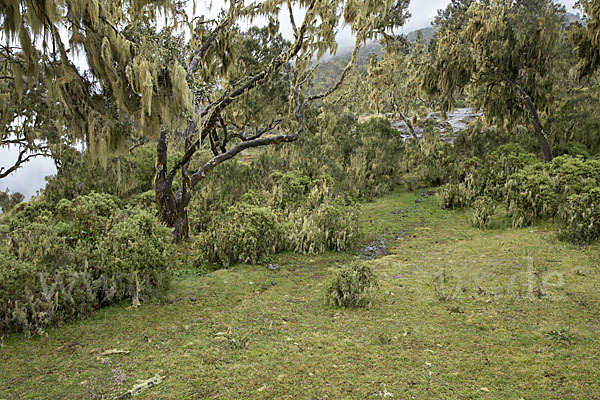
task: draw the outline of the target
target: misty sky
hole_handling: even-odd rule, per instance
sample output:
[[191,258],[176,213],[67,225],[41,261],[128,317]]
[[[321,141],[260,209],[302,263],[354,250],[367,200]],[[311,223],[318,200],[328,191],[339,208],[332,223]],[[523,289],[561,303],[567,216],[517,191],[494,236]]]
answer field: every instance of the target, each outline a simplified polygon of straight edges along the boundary
[[[6,178],[0,180],[0,191],[9,188],[11,192],[21,192],[28,199],[45,185],[44,177],[48,175],[54,175],[56,171],[53,161],[49,159],[39,158],[31,161],[25,165],[20,169]],[[429,26],[432,19],[437,13],[437,9],[444,8],[449,2],[449,0],[413,0],[410,5],[411,19],[402,30],[406,33],[424,27]],[[10,165],[16,158],[15,150],[11,150],[6,148],[0,148],[0,167],[5,167]],[[352,45],[353,41],[349,33],[345,31],[340,34],[339,40],[342,47]],[[560,2],[565,5],[568,12],[574,12],[572,8],[576,0],[561,0]],[[212,13],[218,12],[219,8],[219,0],[214,0],[212,6]],[[282,20],[282,26],[285,36],[291,36],[291,30],[285,33],[286,25]]]

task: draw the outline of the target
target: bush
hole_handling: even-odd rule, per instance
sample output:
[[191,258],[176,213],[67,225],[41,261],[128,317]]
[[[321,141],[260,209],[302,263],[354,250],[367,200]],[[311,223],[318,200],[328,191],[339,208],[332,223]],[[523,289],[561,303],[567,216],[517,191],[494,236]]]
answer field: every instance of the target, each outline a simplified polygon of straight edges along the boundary
[[560,213],[562,219],[566,227],[559,233],[562,238],[578,244],[588,244],[594,241],[600,237],[600,188],[595,188],[586,193],[573,195],[568,198]]
[[[23,215],[18,215],[16,227],[7,233],[9,248],[0,246],[0,331],[24,331],[28,333],[38,333],[51,324],[85,316],[98,307],[128,299],[137,299],[168,285],[172,248],[170,231],[162,226],[147,212],[124,211],[110,216],[91,241],[84,237],[68,236],[74,230],[77,222],[71,224],[61,221],[48,211],[35,217],[33,222],[26,223]],[[63,212],[71,209],[72,204],[63,203]]]
[[495,211],[496,205],[495,201],[491,198],[487,196],[479,196],[475,201],[473,205],[473,212],[471,218],[471,223],[474,227],[483,228],[488,228],[490,225],[492,216],[493,216]]
[[543,164],[537,164],[511,176],[505,187],[505,200],[508,212],[512,219],[512,223],[513,227],[520,227],[530,225],[537,219],[544,217],[550,217],[555,214],[558,204],[558,200],[556,194],[553,190],[553,185],[549,175],[546,172],[546,166]]
[[137,282],[121,282],[117,279],[118,288],[116,294],[118,298],[124,298],[142,295],[147,295],[165,288],[169,281],[169,271],[172,260],[172,237],[170,229],[159,224],[154,216],[145,211],[140,211],[131,215],[130,211],[124,211],[114,217],[118,221],[98,242],[97,251],[99,263],[102,267],[100,273],[113,277],[125,276],[137,278]]
[[223,216],[215,217],[208,229],[195,238],[196,248],[211,262],[226,266],[236,262],[256,263],[265,257],[275,252],[283,247],[284,233],[284,228],[280,221],[278,216],[271,208],[252,205],[245,203],[239,203],[230,207]]
[[378,285],[377,279],[372,269],[364,263],[355,262],[340,271],[332,282],[328,286],[326,290],[326,302],[330,305],[344,307],[363,307],[371,305],[374,299]]
[[474,194],[466,187],[468,186],[464,183],[455,184],[451,183],[445,185],[438,189],[437,193],[438,203],[441,208],[444,209],[462,208],[471,204]]
[[119,209],[119,199],[113,195],[96,193],[93,192],[88,195],[79,196],[72,200],[61,199],[56,206],[56,217],[61,220],[72,224],[74,229],[71,234],[72,238],[89,240],[93,240],[107,230],[107,225],[109,218],[115,211]]
[[308,253],[318,253],[328,250],[345,251],[352,247],[360,236],[360,229],[358,221],[359,210],[357,205],[348,205],[339,199],[328,199],[318,204],[313,210],[309,207],[303,207],[291,212],[288,219],[291,223],[289,237],[290,249],[297,252]]
[[519,172],[512,175],[505,187],[505,199],[509,213],[513,219],[513,226],[522,226],[530,224],[536,219],[544,217],[554,217],[559,210],[559,206],[565,203],[568,197],[575,194],[586,193],[600,184],[600,162],[595,160],[586,160],[580,157],[562,156],[556,158],[550,163],[530,165]]

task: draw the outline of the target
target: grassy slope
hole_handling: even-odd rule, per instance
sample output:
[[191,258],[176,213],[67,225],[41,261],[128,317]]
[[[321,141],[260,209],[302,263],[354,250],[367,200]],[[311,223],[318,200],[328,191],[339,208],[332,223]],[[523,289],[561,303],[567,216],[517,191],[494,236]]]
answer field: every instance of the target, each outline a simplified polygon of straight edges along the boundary
[[[281,263],[281,272],[272,272],[263,267],[241,266],[175,282],[170,297],[132,309],[120,305],[101,310],[91,318],[48,331],[48,336],[25,340],[20,337],[5,338],[0,353],[0,399],[57,398],[99,398],[125,392],[139,379],[148,378],[162,370],[166,381],[137,397],[151,399],[298,399],[341,399],[394,398],[532,399],[551,398],[587,399],[600,397],[600,305],[598,245],[581,250],[557,241],[550,226],[482,231],[470,227],[463,212],[438,210],[434,199],[403,192],[364,205],[364,224],[374,233],[396,239],[390,245],[390,255],[371,262],[382,282],[381,295],[372,308],[365,310],[334,309],[323,305],[323,293],[327,283],[350,254],[328,254],[316,256],[281,255],[272,260]],[[97,352],[115,348],[130,350],[131,354],[98,357]],[[565,332],[546,335],[564,328]]]

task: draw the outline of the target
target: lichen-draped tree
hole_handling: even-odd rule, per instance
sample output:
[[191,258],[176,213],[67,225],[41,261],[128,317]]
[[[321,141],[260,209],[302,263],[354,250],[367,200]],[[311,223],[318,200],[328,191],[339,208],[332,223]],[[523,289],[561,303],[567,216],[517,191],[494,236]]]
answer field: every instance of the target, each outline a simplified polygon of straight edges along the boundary
[[[217,165],[234,157],[249,148],[296,141],[304,128],[304,112],[308,103],[321,100],[335,91],[351,70],[362,42],[379,37],[405,22],[408,0],[266,0],[260,1],[226,0],[216,21],[199,16],[187,17],[184,2],[173,0],[60,0],[8,0],[0,3],[0,15],[5,34],[23,56],[24,76],[34,75],[38,64],[45,73],[49,104],[60,103],[64,109],[65,124],[87,143],[87,151],[104,163],[109,153],[118,149],[131,135],[157,139],[157,172],[155,182],[156,197],[161,221],[173,229],[174,240],[180,240],[188,235],[187,209],[193,188]],[[275,37],[279,29],[278,17],[285,14],[293,28],[294,39],[257,72],[243,77],[236,62],[236,44],[239,38],[238,21],[262,17],[269,21],[268,31]],[[323,93],[307,94],[305,88],[312,74],[311,60],[337,48],[335,33],[342,22],[350,27],[356,38],[354,56],[336,84]],[[288,90],[290,102],[289,111],[277,110],[279,114],[257,119],[240,116],[236,105],[252,97],[254,92],[286,69],[290,69]],[[204,145],[209,145],[215,156],[196,170],[190,170],[190,163]],[[183,136],[186,151],[177,159],[169,163],[169,144],[176,136]],[[83,54],[90,70],[81,72],[74,64],[76,54]],[[254,113],[273,114],[271,108],[245,107]],[[168,27],[158,30],[159,16],[167,16]],[[181,26],[191,33],[191,40],[185,44]],[[173,187],[177,175],[181,178],[181,187]],[[305,16],[296,22],[299,8]],[[263,127],[251,125],[269,120]]]
[[431,96],[440,98],[445,111],[452,105],[457,94],[468,93],[472,106],[483,109],[485,117],[493,124],[512,125],[528,120],[533,126],[545,160],[549,162],[552,158],[551,147],[540,116],[549,112],[557,94],[556,87],[566,79],[566,72],[563,49],[566,30],[563,23],[564,7],[551,0],[498,0],[488,1],[454,0],[436,19],[435,24],[438,29],[430,46],[432,62],[423,68],[423,89]]
[[578,56],[579,60],[577,67],[577,72],[580,77],[587,77],[595,73],[600,67],[600,0],[582,0],[578,2],[583,11],[583,16],[586,22],[585,27],[581,26],[573,32],[572,38],[575,45],[575,51]]
[[411,134],[418,144],[419,140],[413,125],[424,112],[426,103],[422,98],[420,76],[418,72],[419,68],[427,63],[429,59],[425,42],[420,32],[414,44],[410,44],[404,37],[388,37],[384,44],[384,55],[381,60],[371,59],[368,68],[369,98],[372,106],[386,106],[391,108],[394,117],[403,121],[407,126]]
[[2,160],[3,166],[0,166],[0,179],[5,178],[33,158],[42,156],[49,157],[56,157],[60,155],[64,142],[69,142],[68,132],[60,122],[60,111],[48,105],[46,101],[47,92],[43,76],[43,71],[34,70],[32,74],[23,79],[23,61],[19,54],[8,43],[0,46],[0,122],[4,127],[0,137],[0,148],[8,148],[16,152],[15,160]]

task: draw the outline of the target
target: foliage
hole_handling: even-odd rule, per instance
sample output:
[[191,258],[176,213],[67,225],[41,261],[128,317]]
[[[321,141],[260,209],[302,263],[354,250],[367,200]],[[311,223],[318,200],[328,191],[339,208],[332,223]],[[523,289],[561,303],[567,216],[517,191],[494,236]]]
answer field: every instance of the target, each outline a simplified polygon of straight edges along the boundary
[[385,52],[382,59],[371,58],[368,69],[369,97],[371,108],[377,112],[390,110],[393,117],[402,121],[406,124],[413,138],[418,142],[418,138],[413,125],[418,123],[419,118],[423,118],[426,114],[425,104],[421,97],[421,84],[418,69],[421,64],[427,61],[426,45],[422,36],[418,35],[415,43],[409,45],[404,37],[387,38],[384,48]]
[[571,34],[572,41],[575,45],[575,52],[579,58],[579,62],[577,66],[578,75],[582,77],[591,75],[597,70],[600,65],[600,1],[596,0],[582,0],[577,3],[583,9],[585,21],[585,26],[578,25]]
[[379,286],[377,278],[371,267],[361,262],[354,262],[340,270],[334,279],[327,287],[325,297],[328,304],[332,306],[347,307],[360,307],[371,306]]
[[404,144],[398,132],[391,128],[389,121],[381,118],[375,118],[357,126],[356,132],[352,134],[352,151],[341,161],[347,174],[344,191],[352,196],[362,196],[367,197],[379,196],[389,192],[401,179],[400,171],[398,167],[398,161],[404,151]]
[[257,263],[266,256],[275,252],[283,247],[284,229],[278,215],[271,208],[255,206],[240,202],[230,207],[225,214],[214,219],[206,230],[198,235],[195,239],[196,249],[210,261],[226,266],[236,262]]
[[495,212],[496,206],[495,201],[491,198],[487,196],[481,196],[476,198],[473,204],[473,212],[471,216],[471,224],[475,227],[482,228],[486,228],[490,227],[491,219]]
[[56,206],[56,214],[57,220],[68,222],[75,227],[74,237],[80,240],[85,238],[89,238],[99,236],[102,232],[106,231],[110,216],[119,208],[119,202],[117,198],[111,195],[92,192],[91,194],[83,196],[79,196],[72,200],[62,199]]
[[21,193],[17,192],[11,194],[7,188],[4,192],[0,190],[0,207],[2,210],[2,212],[7,212],[14,208],[15,206],[23,201],[24,197]]
[[62,199],[73,199],[78,196],[96,192],[112,194],[122,199],[126,199],[137,194],[153,189],[153,185],[155,170],[155,153],[150,145],[144,145],[137,148],[127,155],[112,155],[108,157],[104,166],[93,160],[87,154],[71,149],[63,151],[60,157],[60,164],[56,175],[47,178],[47,184],[43,192],[44,198],[52,203],[56,203]]
[[[288,217],[291,225],[288,229],[289,245],[291,250],[303,253],[321,253],[327,250],[344,251],[351,249],[361,237],[358,221],[359,212],[356,204],[347,204],[342,199],[327,197],[312,206],[300,207],[289,212]],[[318,188],[314,188],[310,196],[320,195]]]
[[421,64],[423,88],[430,97],[440,99],[443,110],[449,110],[455,102],[455,97],[467,90],[473,109],[482,109],[487,120],[501,126],[514,126],[528,119],[532,123],[546,161],[551,160],[553,154],[538,113],[544,114],[551,107],[566,76],[566,60],[569,56],[568,48],[562,35],[564,8],[551,0],[543,0],[504,2],[478,2],[470,0],[459,0],[451,3],[445,11],[441,11],[435,22],[438,29],[430,46],[431,62]]
[[561,100],[555,113],[552,113],[548,118],[548,124],[550,128],[550,138],[556,150],[556,155],[567,154],[581,154],[581,151],[574,152],[573,146],[575,142],[585,147],[590,154],[600,154],[600,115],[596,112],[600,107],[600,85],[596,85],[591,87],[577,88],[570,89]]
[[565,203],[568,197],[574,194],[582,194],[597,186],[600,181],[600,165],[598,161],[566,156],[560,156],[547,165],[538,164],[528,167],[513,175],[506,185],[505,199],[509,212],[512,217],[514,226],[521,226],[530,224],[536,219],[544,217],[553,217],[558,213],[560,205]]
[[133,210],[119,210],[117,199],[110,195],[93,193],[87,196],[80,196],[71,201],[64,199],[54,208],[44,201],[29,202],[16,207],[9,220],[9,229],[6,233],[7,247],[0,246],[0,331],[17,330],[38,334],[48,325],[85,316],[98,307],[128,299],[139,299],[165,288],[168,283],[172,249],[171,236],[168,229],[159,225],[155,218],[145,211]]
[[588,244],[600,238],[600,189],[596,187],[591,189],[588,193],[574,194],[569,196],[559,212],[561,220],[564,222],[565,227],[560,232],[560,237],[578,244]]
[[[129,286],[116,287],[118,298],[123,298],[144,295],[148,296],[154,291],[163,290],[168,282],[172,259],[172,253],[171,238],[169,229],[158,224],[155,217],[146,211],[130,211],[126,210],[113,215],[113,225],[102,237],[98,242],[97,251],[99,263],[102,267],[102,273],[111,276],[135,276],[137,288]],[[138,294],[134,290],[139,290]]]

